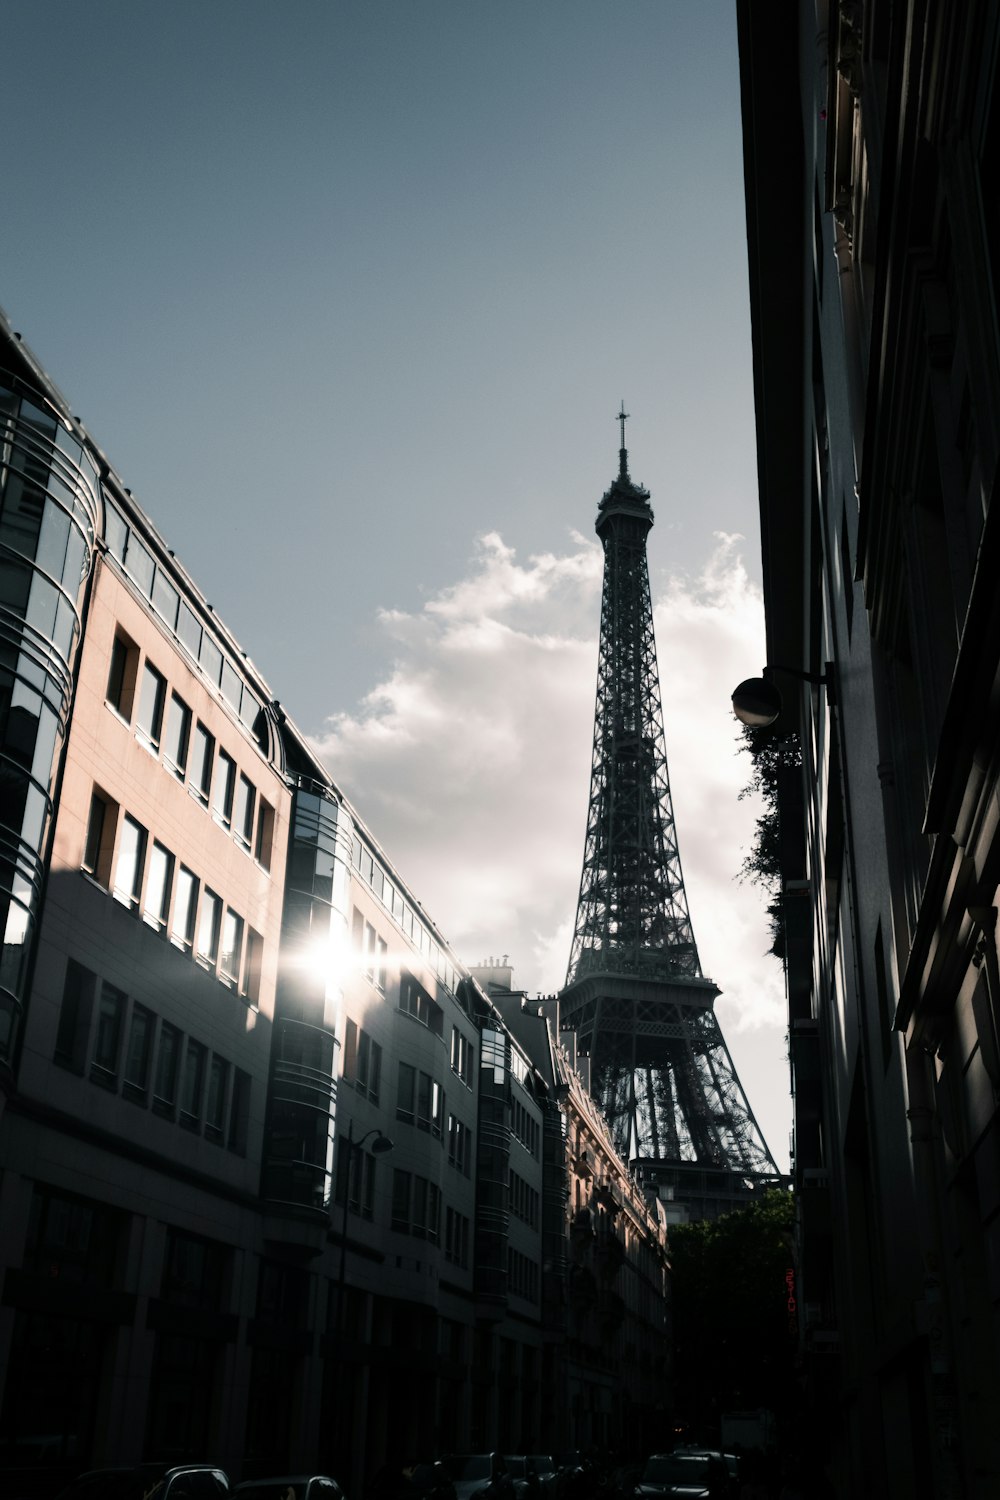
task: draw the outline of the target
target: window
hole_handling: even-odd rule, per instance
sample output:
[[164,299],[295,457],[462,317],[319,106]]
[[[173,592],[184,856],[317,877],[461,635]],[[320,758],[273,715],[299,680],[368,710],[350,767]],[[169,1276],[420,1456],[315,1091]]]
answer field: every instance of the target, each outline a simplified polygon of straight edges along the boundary
[[143,916],[145,921],[161,932],[165,929],[168,916],[174,864],[174,856],[162,845],[154,841],[150,857]]
[[417,1020],[438,1036],[443,1036],[444,1024],[443,1011],[411,975],[403,972],[400,984],[399,1009]]
[[247,1144],[251,1082],[250,1075],[239,1069],[234,1069],[229,1114],[229,1130],[227,1144],[228,1149],[240,1155],[245,1155]]
[[227,907],[222,925],[220,968],[221,974],[235,984],[239,980],[243,940],[243,919],[231,909]]
[[233,821],[233,833],[238,843],[249,852],[252,843],[254,823],[254,811],[256,794],[254,785],[241,773],[238,783]]
[[136,721],[136,731],[140,741],[153,751],[158,751],[161,739],[166,692],[165,678],[147,661],[143,669],[139,706]]
[[154,1088],[153,1109],[158,1113],[172,1117],[176,1106],[181,1044],[181,1033],[169,1023],[163,1022],[159,1030],[159,1044],[157,1050]]
[[54,1058],[57,1063],[79,1074],[83,1073],[86,1061],[97,981],[94,974],[70,959],[67,964],[60,1015],[55,1045]]
[[493,1083],[500,1085],[504,1083],[506,1074],[505,1066],[506,1054],[505,1042],[502,1033],[485,1028],[482,1032],[480,1069],[493,1069]]
[[451,1068],[464,1083],[470,1086],[474,1065],[474,1046],[457,1027],[453,1026],[451,1044]]
[[226,752],[219,750],[217,757],[212,787],[212,814],[215,820],[227,829],[231,826],[232,818],[236,769],[234,761]]
[[363,965],[365,976],[370,982],[374,981],[375,975],[374,960],[376,937],[375,931],[372,925],[366,922],[364,927],[363,948]]
[[446,1211],[445,1246],[445,1258],[462,1267],[468,1267],[470,1220],[448,1206]]
[[353,1083],[358,1091],[377,1104],[379,1100],[382,1049],[364,1030],[360,1029],[354,1021],[348,1020],[345,1027],[343,1076],[345,1081]]
[[91,1079],[114,1089],[117,1083],[127,998],[125,994],[110,984],[102,983],[98,1009],[96,1035],[91,1068]]
[[221,1143],[224,1135],[225,1109],[229,1070],[229,1063],[213,1052],[210,1063],[205,1123],[205,1134],[207,1138]]
[[410,1124],[415,1123],[415,1101],[416,1071],[411,1065],[401,1062],[398,1066],[398,1078],[396,1118]]
[[92,796],[83,859],[83,869],[107,889],[110,885],[118,809],[118,804],[95,788]]
[[188,1128],[197,1129],[201,1118],[205,1077],[206,1049],[203,1045],[188,1037],[185,1048],[180,1107],[180,1123]]
[[106,698],[109,705],[127,722],[131,722],[138,667],[139,649],[124,633],[118,631],[113,640]]
[[448,1162],[467,1177],[470,1172],[471,1150],[471,1129],[451,1113],[448,1117]]
[[386,985],[388,949],[387,943],[383,939],[376,937],[375,944],[375,963],[374,976],[376,987],[384,993]]
[[182,865],[177,873],[176,894],[171,931],[171,942],[187,951],[192,950],[195,934],[198,891],[198,880],[191,871]]
[[214,738],[200,722],[196,722],[192,747],[188,779],[189,792],[199,801],[207,807],[211,782],[214,751]]
[[275,810],[262,796],[259,800],[255,849],[255,858],[265,870],[270,870],[271,864]]
[[197,957],[214,966],[218,958],[222,908],[222,901],[216,894],[206,887],[202,893],[199,916],[197,946]]
[[391,1228],[437,1244],[439,1234],[440,1208],[440,1192],[437,1186],[420,1176],[394,1169],[391,1217]]
[[147,836],[147,831],[128,814],[123,818],[113,895],[120,901],[134,910],[138,905],[141,887]]
[[[344,1139],[338,1139],[337,1146],[335,1201],[343,1206],[346,1194],[348,1210],[369,1220],[373,1218],[376,1157],[367,1151],[356,1149],[348,1151]],[[350,1165],[350,1182],[347,1181],[348,1165]]]
[[263,937],[252,928],[248,928],[241,991],[251,1004],[259,1005],[261,981],[263,950]]
[[168,713],[163,746],[163,758],[166,765],[179,779],[183,780],[187,763],[191,726],[191,711],[176,694],[172,694]]
[[123,1096],[145,1104],[149,1085],[153,1042],[155,1027],[155,1016],[143,1006],[133,1003],[124,1068]]

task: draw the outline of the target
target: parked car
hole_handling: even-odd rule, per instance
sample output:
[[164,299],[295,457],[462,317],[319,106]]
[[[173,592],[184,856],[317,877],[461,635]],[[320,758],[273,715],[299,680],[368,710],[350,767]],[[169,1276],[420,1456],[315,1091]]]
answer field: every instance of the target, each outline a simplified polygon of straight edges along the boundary
[[446,1456],[442,1461],[453,1483],[457,1500],[508,1500],[516,1500],[514,1484],[508,1471],[505,1459],[497,1453],[480,1454],[456,1454]]
[[133,1467],[123,1467],[86,1471],[75,1479],[59,1493],[56,1500],[216,1500],[231,1493],[228,1476],[222,1469],[212,1465],[198,1464],[167,1465],[147,1463]]
[[[560,1488],[560,1472],[554,1457],[548,1454],[531,1454],[527,1455],[509,1455],[505,1461],[517,1496],[529,1500],[533,1495],[552,1500],[558,1495]],[[537,1480],[537,1484],[532,1482],[532,1474]]]
[[235,1487],[234,1495],[241,1500],[343,1500],[343,1491],[335,1479],[326,1475],[292,1475],[254,1479],[242,1482]]
[[718,1456],[705,1451],[679,1451],[669,1454],[653,1455],[647,1460],[635,1492],[641,1500],[718,1500],[724,1500],[731,1492],[731,1482],[727,1467]]

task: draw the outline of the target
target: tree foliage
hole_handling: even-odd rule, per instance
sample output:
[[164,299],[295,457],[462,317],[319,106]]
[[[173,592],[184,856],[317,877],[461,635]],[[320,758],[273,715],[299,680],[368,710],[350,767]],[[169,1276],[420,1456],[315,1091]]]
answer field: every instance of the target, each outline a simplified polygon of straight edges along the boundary
[[739,879],[760,885],[766,896],[771,939],[771,950],[779,959],[784,957],[784,925],[781,895],[780,834],[778,799],[778,772],[785,767],[798,768],[801,764],[801,749],[798,735],[793,733],[778,737],[771,726],[755,728],[743,725],[740,750],[750,755],[753,767],[750,779],[740,793],[740,801],[755,795],[761,799],[762,811],[756,822],[753,842],[743,861]]
[[779,1414],[789,1411],[793,1398],[796,1340],[789,1326],[787,1273],[792,1265],[793,1196],[778,1187],[764,1192],[755,1204],[713,1220],[673,1227],[670,1234],[675,1345],[676,1411],[698,1439],[716,1439],[719,1417],[724,1410],[765,1407]]

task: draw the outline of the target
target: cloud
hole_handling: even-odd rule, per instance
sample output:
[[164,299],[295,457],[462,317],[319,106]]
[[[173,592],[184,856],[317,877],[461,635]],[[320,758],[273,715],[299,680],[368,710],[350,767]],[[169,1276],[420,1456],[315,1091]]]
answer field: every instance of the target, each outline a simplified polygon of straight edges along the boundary
[[[352,712],[334,714],[314,745],[412,889],[463,960],[473,964],[492,954],[509,953],[518,984],[532,992],[555,992],[564,981],[577,900],[589,789],[602,565],[600,544],[573,533],[563,552],[519,559],[496,532],[481,536],[466,576],[427,601],[419,612],[381,611],[377,621],[391,647],[391,668]],[[670,779],[685,885],[703,968],[724,990],[717,1010],[738,1069],[743,1033],[756,1071],[764,1037],[778,1049],[785,1028],[781,967],[769,955],[762,895],[736,880],[759,810],[738,795],[749,774],[728,700],[733,684],[758,670],[764,654],[761,595],[743,567],[737,536],[719,534],[699,574],[653,578],[654,613]],[[779,1128],[760,1118],[767,1135]]]

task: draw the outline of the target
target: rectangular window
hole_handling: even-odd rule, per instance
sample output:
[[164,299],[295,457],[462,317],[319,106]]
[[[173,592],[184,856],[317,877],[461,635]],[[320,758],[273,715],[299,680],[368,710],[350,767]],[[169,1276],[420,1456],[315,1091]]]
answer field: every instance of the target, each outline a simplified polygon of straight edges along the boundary
[[241,992],[253,1006],[259,1005],[261,984],[263,949],[263,938],[254,928],[248,928],[243,969],[243,978]]
[[376,935],[373,926],[366,922],[364,930],[363,951],[363,967],[365,976],[370,982],[374,982],[375,972],[375,949]]
[[138,671],[138,647],[123,632],[117,631],[113,640],[106,697],[108,703],[126,722],[131,723],[131,719]]
[[147,661],[143,669],[138,711],[136,719],[136,733],[141,742],[155,752],[159,749],[162,731],[166,692],[166,682],[162,675]]
[[200,648],[202,631],[201,626],[195,614],[182,598],[179,607],[177,623],[177,636],[194,659],[198,659]]
[[216,764],[212,787],[212,814],[215,820],[227,829],[231,826],[232,818],[236,770],[235,763],[225,751],[219,750],[216,760]]
[[195,935],[198,889],[198,880],[190,870],[181,864],[177,875],[176,892],[171,930],[171,942],[188,952],[192,949]]
[[206,1057],[206,1047],[189,1037],[186,1044],[181,1089],[180,1123],[188,1128],[197,1129],[200,1123],[203,1103]]
[[396,1115],[397,1119],[411,1124],[415,1122],[415,1103],[416,1071],[411,1065],[401,1062],[398,1066],[398,1078]]
[[141,889],[147,837],[147,831],[128,814],[122,819],[122,825],[113,895],[120,901],[132,909],[137,908]]
[[408,1234],[410,1228],[410,1207],[411,1173],[394,1168],[391,1210],[391,1228]]
[[382,938],[376,938],[375,947],[375,966],[374,973],[376,987],[384,993],[386,986],[388,949],[387,943]]
[[95,974],[70,959],[67,964],[54,1056],[57,1063],[79,1074],[83,1073],[87,1057],[97,980]]
[[210,1061],[208,1091],[205,1120],[205,1134],[207,1138],[221,1143],[224,1135],[225,1109],[229,1070],[229,1062],[213,1053]]
[[152,593],[152,601],[154,608],[173,630],[177,622],[179,595],[177,590],[159,565],[155,575]]
[[112,1088],[116,1086],[119,1069],[122,1039],[127,1001],[127,996],[115,987],[105,982],[102,986],[98,1008],[95,1044],[91,1066],[91,1079]]
[[106,889],[110,887],[115,837],[117,825],[118,804],[95,788],[91,801],[82,867]]
[[379,1102],[382,1048],[362,1030],[359,1037],[357,1068],[357,1088],[375,1104]]
[[191,711],[187,706],[176,694],[172,694],[169,707],[163,746],[163,759],[165,764],[180,780],[184,779],[187,763],[191,726]]
[[233,821],[233,833],[238,843],[246,850],[250,851],[253,835],[255,799],[256,795],[255,788],[247,778],[241,774],[238,781]]
[[142,1005],[133,1004],[126,1050],[123,1087],[123,1095],[137,1102],[146,1102],[149,1087],[155,1023],[155,1016]]
[[221,899],[207,887],[202,892],[199,916],[197,943],[197,957],[207,963],[214,966],[218,959],[222,909]]
[[157,1113],[172,1117],[176,1107],[181,1045],[181,1033],[169,1023],[163,1022],[159,1029],[159,1039],[156,1057],[153,1108]]
[[174,865],[174,856],[158,842],[154,840],[150,857],[144,905],[144,920],[159,931],[165,930],[168,916]]
[[227,1148],[239,1155],[245,1155],[247,1146],[251,1084],[251,1076],[239,1069],[234,1069],[229,1114],[229,1128]]
[[220,961],[220,973],[235,984],[239,979],[243,940],[243,919],[230,908],[226,908],[224,919],[223,918]]
[[264,870],[270,870],[271,866],[273,833],[274,829],[274,809],[262,796],[259,800],[255,849],[255,858]]
[[211,783],[214,752],[214,738],[200,722],[195,723],[188,779],[188,787],[190,792],[198,801],[207,807]]
[[343,1076],[345,1081],[356,1082],[357,1076],[357,1061],[358,1027],[354,1020],[348,1019],[345,1026],[343,1062]]

